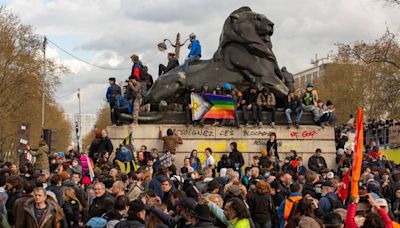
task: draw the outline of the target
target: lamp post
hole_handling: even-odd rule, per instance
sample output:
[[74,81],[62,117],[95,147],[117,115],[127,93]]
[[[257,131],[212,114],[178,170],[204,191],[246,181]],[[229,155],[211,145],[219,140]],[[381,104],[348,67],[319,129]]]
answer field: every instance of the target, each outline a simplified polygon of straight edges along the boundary
[[41,110],[41,126],[42,130],[44,129],[45,119],[45,85],[46,67],[46,52],[47,40],[46,36],[44,36],[43,45],[43,60],[42,85],[42,105]]
[[177,33],[176,38],[175,44],[174,44],[168,39],[164,39],[163,42],[159,43],[157,46],[160,51],[165,51],[167,48],[166,41],[168,41],[169,42],[171,46],[175,48],[175,56],[178,60],[179,59],[180,49],[189,39],[190,38],[186,39],[182,44],[180,41],[180,33]]

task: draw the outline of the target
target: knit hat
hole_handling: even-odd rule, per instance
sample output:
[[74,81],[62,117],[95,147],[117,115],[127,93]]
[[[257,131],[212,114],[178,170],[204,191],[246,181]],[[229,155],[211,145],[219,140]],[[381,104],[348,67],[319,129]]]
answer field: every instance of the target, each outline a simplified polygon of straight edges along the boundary
[[82,179],[82,184],[85,185],[90,185],[91,184],[91,180],[88,176],[84,176]]
[[376,159],[375,160],[379,158],[379,153],[374,151],[371,151],[369,154],[374,158],[372,159]]
[[262,148],[261,150],[261,154],[262,156],[266,156],[267,154],[267,149],[266,148]]

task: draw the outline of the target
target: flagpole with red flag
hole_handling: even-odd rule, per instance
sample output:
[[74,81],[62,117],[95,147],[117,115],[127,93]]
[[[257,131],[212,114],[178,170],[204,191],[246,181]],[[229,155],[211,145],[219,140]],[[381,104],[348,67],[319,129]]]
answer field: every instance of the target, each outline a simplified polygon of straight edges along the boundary
[[351,195],[352,197],[356,197],[359,195],[358,192],[359,183],[361,172],[363,156],[363,142],[364,138],[363,125],[363,112],[362,107],[358,107],[357,117],[356,128],[355,143],[353,157],[352,175],[351,182]]

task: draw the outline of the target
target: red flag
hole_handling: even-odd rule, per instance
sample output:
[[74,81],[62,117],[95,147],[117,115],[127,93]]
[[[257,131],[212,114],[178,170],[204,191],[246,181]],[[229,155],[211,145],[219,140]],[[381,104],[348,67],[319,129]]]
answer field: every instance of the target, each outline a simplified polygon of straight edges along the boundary
[[350,168],[345,174],[343,178],[341,186],[339,187],[338,194],[339,198],[343,201],[345,201],[347,198],[349,186],[350,172]]
[[362,162],[363,152],[363,138],[364,140],[363,131],[363,112],[361,107],[358,108],[356,127],[355,143],[353,157],[352,175],[351,188],[351,196],[356,197],[358,196],[359,178],[360,180]]

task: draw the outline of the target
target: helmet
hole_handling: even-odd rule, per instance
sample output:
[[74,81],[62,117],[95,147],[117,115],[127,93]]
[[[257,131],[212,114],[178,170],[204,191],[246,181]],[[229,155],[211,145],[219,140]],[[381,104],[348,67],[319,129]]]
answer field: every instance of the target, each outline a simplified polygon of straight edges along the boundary
[[314,87],[313,83],[311,82],[310,81],[307,85],[307,87]]
[[230,83],[225,83],[224,85],[224,89],[227,90],[231,90],[232,87]]

